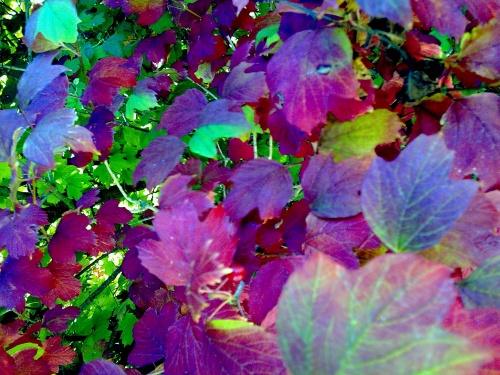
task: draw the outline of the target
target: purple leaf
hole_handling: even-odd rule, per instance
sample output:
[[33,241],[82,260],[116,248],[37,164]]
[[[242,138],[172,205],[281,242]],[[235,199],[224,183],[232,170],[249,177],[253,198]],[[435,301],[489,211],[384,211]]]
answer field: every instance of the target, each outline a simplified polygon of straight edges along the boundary
[[133,217],[132,213],[123,207],[119,207],[120,201],[116,200],[110,200],[103,203],[99,209],[95,217],[97,223],[107,231],[113,233],[115,232],[115,224],[127,224]]
[[149,227],[143,225],[139,225],[130,229],[126,232],[126,237],[123,243],[124,247],[128,247],[129,249],[122,263],[122,270],[124,275],[130,280],[135,280],[145,273],[150,273],[142,265],[138,257],[138,252],[137,245],[139,245],[141,241],[146,239],[157,240],[159,239],[156,233]]
[[302,185],[304,192],[304,196],[310,203],[311,210],[316,216],[326,218],[342,218],[356,215],[361,212],[360,199],[360,191],[363,178],[372,158],[366,158],[362,159],[354,158],[347,159],[334,164],[332,153],[317,155],[312,157],[302,178]]
[[51,65],[52,61],[59,51],[52,51],[37,55],[33,61],[28,66],[22,76],[18,84],[18,101],[20,109],[24,110],[30,103],[34,99],[36,95],[46,88],[53,80],[68,69],[62,65]]
[[465,306],[468,308],[483,308],[492,307],[500,310],[500,255],[488,259],[477,268],[474,271],[470,276],[458,283],[459,291]]
[[110,361],[104,359],[100,358],[84,364],[79,373],[79,375],[127,375],[122,368]]
[[81,209],[84,209],[89,208],[95,205],[99,200],[98,193],[99,195],[100,190],[96,188],[92,188],[91,190],[84,194],[82,196],[76,203],[75,206]]
[[11,109],[9,110],[0,110],[0,124],[2,124],[0,127],[0,162],[8,161],[12,153],[13,143],[13,138],[15,134],[17,129],[20,129],[17,138],[28,126],[22,115],[17,113],[17,110]]
[[279,344],[284,361],[290,373],[297,374],[323,373],[372,374],[394,373],[394,369],[400,369],[399,373],[411,374],[431,371],[437,366],[445,366],[451,374],[472,374],[489,356],[489,352],[474,345],[464,338],[448,334],[439,326],[457,295],[447,267],[432,263],[415,254],[394,254],[378,257],[359,270],[348,271],[325,255],[317,253],[288,279],[278,303],[277,325]]
[[258,102],[259,98],[264,97],[269,91],[266,83],[265,72],[257,72],[247,73],[244,71],[252,65],[248,63],[243,62],[231,70],[224,84],[222,92],[222,97],[224,98],[233,100],[241,104]]
[[345,32],[339,28],[326,28],[315,31],[309,30],[299,32],[287,39],[270,61],[267,67],[267,80],[272,96],[280,98],[286,118],[291,123],[309,134],[317,125],[326,123],[328,111],[332,112],[339,120],[350,120],[369,109],[369,106],[357,112],[344,113],[345,103],[339,103],[339,99],[348,99],[347,103],[360,101],[357,90],[358,82],[352,64],[352,46]]
[[179,162],[185,148],[186,144],[174,136],[167,135],[154,139],[142,152],[142,157],[133,174],[133,181],[135,185],[143,178],[147,179],[146,187],[150,190],[163,182],[169,174]]
[[225,199],[224,204],[230,217],[235,221],[239,221],[254,209],[258,209],[260,217],[264,221],[268,219],[280,216],[281,210],[285,207],[292,195],[293,181],[287,168],[276,161],[265,159],[255,159],[244,163],[236,169],[233,175],[230,179],[234,184],[234,186]]
[[200,191],[196,191],[188,189],[188,185],[192,180],[192,176],[185,176],[178,174],[179,175],[170,176],[163,185],[160,190],[159,208],[162,210],[166,210],[172,208],[177,205],[182,205],[184,202],[189,201],[197,211],[200,218],[203,213],[212,208],[214,204],[213,199],[213,192],[205,193]]
[[272,136],[279,144],[280,153],[284,154],[294,154],[299,150],[302,140],[306,138],[306,133],[298,128],[298,127],[288,122],[282,110],[277,110],[269,116],[267,125]]
[[167,332],[168,328],[177,320],[178,308],[175,304],[171,303],[164,305],[159,313],[150,307],[141,318],[134,326],[133,333],[135,345],[128,357],[128,363],[135,366],[143,366],[160,360],[165,357],[165,352],[166,340],[168,339]]
[[15,212],[11,214],[9,209],[0,211],[0,248],[5,246],[9,252],[9,256],[16,258],[32,254],[38,241],[38,227],[49,224],[47,220],[47,215],[42,209],[34,205],[30,205],[25,208],[17,208]]
[[168,30],[158,36],[146,38],[140,41],[135,50],[134,54],[139,54],[146,53],[146,59],[152,63],[157,70],[167,59],[170,49],[170,44],[175,44],[176,40],[175,34],[172,30]]
[[77,116],[74,109],[64,108],[50,113],[41,119],[36,126],[35,130],[28,136],[24,144],[23,151],[24,155],[31,161],[38,164],[49,167],[54,167],[54,160],[53,153],[65,145],[69,146],[75,151],[98,153],[92,140],[92,133],[83,127],[79,126],[74,126]]
[[411,28],[413,16],[410,0],[384,0],[380,1],[358,0],[359,7],[367,14],[373,17],[387,18],[392,21],[396,22],[405,27]]
[[75,319],[79,316],[80,311],[79,307],[71,306],[63,309],[62,305],[56,305],[56,307],[46,311],[43,318],[43,327],[54,333],[60,333],[68,328],[68,322]]
[[19,312],[23,312],[25,305],[24,293],[28,293],[36,297],[40,297],[45,294],[50,292],[53,286],[53,279],[51,274],[48,269],[37,267],[43,254],[38,250],[32,255],[31,259],[27,256],[16,259],[12,257],[8,257],[1,266],[0,271],[0,305],[8,309],[15,309]]
[[188,89],[185,93],[175,98],[174,102],[163,114],[158,129],[166,129],[168,134],[178,137],[182,137],[198,127],[199,119],[202,111],[208,103],[204,94],[196,89]]
[[65,107],[68,94],[69,82],[67,75],[61,75],[57,77],[40,92],[34,98],[24,111],[30,122],[37,122],[46,115],[51,112]]
[[398,252],[423,250],[438,243],[466,209],[477,189],[477,183],[473,181],[452,181],[449,176],[452,166],[454,152],[447,149],[440,135],[429,136],[421,135],[403,150],[396,160],[388,162],[379,157],[374,158],[365,176],[361,190],[361,204],[366,221],[378,237],[391,249]]

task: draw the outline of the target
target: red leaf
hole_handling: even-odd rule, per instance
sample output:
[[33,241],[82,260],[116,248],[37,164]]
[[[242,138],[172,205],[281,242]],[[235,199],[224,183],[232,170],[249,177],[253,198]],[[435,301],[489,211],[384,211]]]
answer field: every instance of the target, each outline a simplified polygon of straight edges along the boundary
[[116,200],[110,200],[103,203],[99,209],[95,217],[98,224],[107,231],[111,233],[115,233],[115,224],[126,224],[133,219],[133,215],[127,209],[123,207],[119,207],[120,201]]
[[38,241],[38,227],[44,225],[48,224],[46,213],[40,208],[34,205],[30,205],[25,208],[16,208],[15,212],[11,214],[9,209],[0,211],[0,248],[5,246],[9,252],[9,256],[16,258],[31,254],[35,251],[35,246]]
[[25,349],[13,355],[16,365],[16,370],[15,375],[44,375],[51,374],[52,372],[49,365],[46,361],[38,360],[33,359],[37,353],[37,349]]
[[[358,90],[358,82],[352,64],[352,46],[344,31],[338,28],[325,28],[317,31],[309,30],[299,32],[287,39],[270,61],[267,68],[267,80],[272,96],[277,96],[282,102],[283,109],[287,120],[309,134],[318,125],[326,122],[327,113],[332,112],[340,121],[350,120],[369,109],[369,105],[363,110],[356,112],[345,113],[342,107],[351,102],[359,101]],[[337,102],[341,99],[346,99],[341,108]]]
[[146,185],[149,190],[151,190],[158,185],[161,184],[173,169],[179,162],[185,148],[186,144],[174,136],[167,135],[154,139],[142,152],[142,157],[133,174],[133,181],[135,185],[143,178],[147,180]]
[[136,22],[140,25],[145,26],[151,25],[160,19],[166,9],[166,0],[104,0],[103,3],[113,8],[122,7],[124,12],[128,17],[131,13],[140,15]]
[[459,2],[463,4],[467,7],[467,11],[469,12],[482,23],[486,23],[490,20],[496,17],[500,14],[500,0],[462,0]]
[[[75,253],[76,251],[89,252],[96,243],[96,239],[94,233],[86,228],[90,223],[92,221],[87,217],[74,212],[69,212],[62,217],[57,228],[56,232],[49,243],[48,248],[50,255],[55,262],[70,263],[76,263]],[[78,237],[78,241],[73,240]]]
[[90,81],[81,98],[82,104],[89,105],[91,101],[95,105],[111,105],[114,97],[119,91],[121,87],[130,88],[136,84],[136,76],[137,72],[133,69],[126,66],[128,60],[117,57],[108,57],[100,60],[94,65],[89,75]]
[[483,185],[484,190],[486,191],[500,184],[500,147],[500,103],[500,97],[492,93],[482,93],[455,100],[444,115],[442,120],[444,124],[443,130],[445,143],[451,149],[456,151],[452,173],[455,178],[462,178],[474,173],[478,176]]
[[12,322],[0,325],[0,348],[7,348],[13,343],[21,337],[20,329],[25,327],[26,323],[19,319]]
[[47,362],[50,368],[53,373],[59,373],[59,366],[71,364],[77,355],[73,349],[69,346],[65,345],[61,346],[62,336],[53,336],[55,337],[50,337],[44,342],[42,347],[45,351],[41,358],[43,360]]
[[199,222],[198,213],[192,204],[186,202],[182,205],[176,206],[169,210],[164,210],[157,213],[153,224],[161,241],[147,240],[143,241],[137,246],[139,250],[139,258],[144,266],[167,285],[187,286],[186,294],[193,318],[198,320],[202,309],[207,305],[206,301],[207,295],[199,293],[202,288],[220,283],[223,276],[232,272],[230,266],[236,247],[236,240],[234,236],[234,230],[223,210],[222,206],[212,209],[205,221]]
[[43,318],[43,327],[50,331],[54,333],[60,333],[68,328],[68,322],[75,319],[79,316],[80,311],[79,307],[71,306],[63,309],[62,305],[56,305],[56,307],[46,311]]
[[258,158],[244,163],[236,169],[230,180],[234,182],[234,186],[227,196],[224,201],[224,205],[231,218],[235,221],[239,221],[242,219],[254,209],[258,209],[260,217],[264,221],[274,217],[279,217],[282,210],[291,198],[293,185],[292,179],[287,168],[279,163],[273,160]]
[[0,347],[0,368],[4,371],[3,375],[16,375],[15,361],[11,356],[6,353],[2,347]]
[[368,168],[371,158],[357,159],[359,158],[350,158],[334,164],[332,153],[327,154],[319,155],[312,157],[302,178],[302,185],[304,192],[304,196],[310,203],[311,210],[316,216],[326,218],[342,218],[356,215],[361,212],[360,197],[361,184],[365,173]]
[[42,302],[49,307],[54,307],[57,299],[61,299],[63,301],[69,301],[79,295],[81,290],[81,282],[73,276],[82,269],[80,264],[70,264],[60,263],[53,261],[46,267],[50,272],[54,280],[54,284],[51,291],[41,297]]

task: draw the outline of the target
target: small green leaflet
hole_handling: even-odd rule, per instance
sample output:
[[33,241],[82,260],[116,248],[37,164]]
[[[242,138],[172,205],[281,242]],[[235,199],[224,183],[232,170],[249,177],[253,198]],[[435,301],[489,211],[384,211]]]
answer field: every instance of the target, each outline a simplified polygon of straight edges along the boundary
[[134,115],[136,110],[145,111],[158,106],[156,97],[154,91],[150,90],[145,91],[134,92],[129,98],[126,104],[126,117],[130,120],[134,120]]
[[76,9],[71,0],[46,0],[43,6],[38,10],[39,14],[38,22],[36,27],[35,34],[39,32],[42,33],[45,38],[56,44],[65,43],[75,43],[78,35],[77,24],[81,22],[77,15]]
[[207,158],[215,158],[217,154],[215,143],[216,139],[221,138],[238,138],[243,136],[248,133],[250,127],[245,127],[221,124],[219,125],[211,125],[202,127],[197,129],[187,145],[191,151]]

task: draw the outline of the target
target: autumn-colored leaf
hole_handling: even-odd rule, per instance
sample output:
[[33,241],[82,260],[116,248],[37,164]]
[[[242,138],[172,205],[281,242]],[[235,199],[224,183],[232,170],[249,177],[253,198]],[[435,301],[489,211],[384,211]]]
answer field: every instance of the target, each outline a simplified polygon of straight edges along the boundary
[[392,21],[397,22],[404,27],[411,28],[413,20],[413,15],[410,0],[405,0],[401,1],[395,0],[369,1],[371,0],[356,0],[361,9],[370,16],[387,18]]
[[465,211],[477,189],[477,184],[473,181],[452,181],[450,177],[454,153],[447,149],[441,135],[427,136],[421,135],[406,147],[396,160],[388,162],[378,157],[374,158],[365,176],[361,190],[361,204],[364,215],[369,225],[375,233],[388,247],[397,252],[422,250],[437,244]]
[[84,364],[81,369],[78,375],[100,375],[104,374],[109,375],[126,375],[123,369],[114,363],[101,358],[99,358]]
[[424,27],[429,28],[433,27],[443,34],[447,34],[453,37],[458,41],[465,31],[466,21],[461,11],[460,6],[457,2],[449,0],[411,0],[411,4],[413,11]]
[[165,11],[166,9],[166,0],[104,0],[103,3],[113,8],[122,7],[124,12],[127,16],[131,14],[138,14],[139,16],[136,22],[140,25],[147,26],[152,24],[159,20]]
[[435,370],[436,366],[443,366],[449,373],[466,375],[473,373],[485,362],[489,360],[489,352],[460,337],[445,332],[439,326],[456,295],[448,268],[428,261],[414,254],[402,254],[384,255],[371,261],[364,267],[356,271],[349,271],[322,254],[317,253],[303,267],[290,276],[278,303],[277,326],[280,350],[287,368],[291,374],[337,373],[354,374],[418,374]]
[[43,327],[54,333],[60,333],[68,328],[68,322],[77,318],[80,312],[79,308],[75,306],[71,306],[64,308],[60,305],[56,305],[56,307],[46,311],[43,318]]
[[44,353],[41,358],[41,360],[46,361],[50,368],[53,373],[59,373],[59,366],[71,364],[77,355],[75,351],[70,346],[66,345],[60,345],[62,340],[62,336],[55,336],[53,337],[49,337],[43,344]]

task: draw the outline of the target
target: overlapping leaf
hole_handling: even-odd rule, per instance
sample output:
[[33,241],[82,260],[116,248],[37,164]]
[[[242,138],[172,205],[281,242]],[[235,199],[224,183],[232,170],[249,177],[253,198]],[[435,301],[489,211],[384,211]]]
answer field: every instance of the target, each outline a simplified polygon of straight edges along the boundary
[[21,114],[17,113],[17,111],[13,109],[7,110],[0,110],[0,124],[2,124],[0,127],[0,162],[7,161],[11,156],[14,142],[14,138],[19,139],[20,135],[28,125],[25,121]]
[[52,112],[45,116],[38,122],[34,131],[29,135],[24,144],[23,149],[23,153],[30,161],[50,168],[54,168],[54,159],[53,154],[64,146],[68,146],[73,150],[83,152],[99,153],[94,144],[92,138],[92,133],[83,127],[74,125],[77,118],[74,109],[64,108]]
[[456,1],[450,0],[411,0],[412,9],[424,27],[429,28],[433,27],[443,34],[447,34],[459,40],[465,31],[466,21],[461,11],[460,6]]
[[150,25],[154,23],[160,19],[166,9],[166,0],[103,0],[104,4],[114,8],[118,7],[122,7],[124,12],[127,16],[131,14],[138,14],[139,18],[137,20],[137,24],[145,26]]
[[233,271],[229,268],[236,248],[233,225],[229,221],[220,205],[211,210],[208,216],[203,222],[199,222],[198,213],[192,204],[185,202],[184,204],[173,207],[169,210],[161,211],[156,214],[153,224],[161,241],[147,240],[143,241],[137,246],[139,250],[139,258],[146,269],[161,280],[167,285],[186,286],[186,294],[193,318],[198,321],[202,309],[207,305],[206,294],[201,293],[201,289],[221,282],[221,277]]
[[468,308],[479,307],[483,308],[492,307],[500,309],[500,255],[490,258],[480,265],[470,276],[463,280],[458,285],[460,294],[464,303]]
[[327,124],[322,133],[321,140],[321,149],[324,150],[332,151],[336,162],[352,157],[361,157],[367,155],[375,156],[375,146],[384,143],[389,143],[401,138],[400,130],[402,129],[403,124],[395,113],[385,109],[377,109],[375,111],[362,115],[351,121],[340,123],[333,123]]
[[[317,125],[326,123],[327,112],[332,112],[340,121],[351,120],[370,109],[369,105],[359,111],[345,112],[345,105],[352,102],[359,101],[358,90],[358,82],[352,64],[352,47],[348,38],[344,31],[338,28],[325,28],[317,31],[309,30],[299,32],[288,38],[268,64],[266,76],[271,95],[279,98],[287,120],[309,134]],[[340,101],[346,99],[347,103]]]
[[99,358],[84,364],[80,370],[79,375],[99,375],[103,374],[110,375],[126,375],[125,371],[120,367],[112,362],[101,358]]
[[500,183],[500,171],[498,167],[500,160],[500,97],[492,93],[481,93],[454,101],[442,118],[444,139],[449,148],[456,151],[453,167],[453,175],[459,178],[472,174],[477,175],[481,181],[484,189],[488,190]]
[[414,254],[383,255],[357,271],[348,271],[322,254],[316,254],[302,268],[290,276],[278,303],[277,327],[280,349],[287,368],[291,374],[335,373],[354,374],[417,374],[435,370],[437,365],[454,374],[471,374],[490,358],[489,352],[476,346],[464,338],[446,333],[439,326],[456,295],[448,268],[428,261]]
[[292,195],[293,181],[287,168],[275,161],[264,159],[254,159],[241,165],[234,173],[230,179],[234,184],[233,188],[224,200],[224,205],[228,213],[234,221],[239,221],[253,210],[258,209],[259,215],[264,221],[274,217],[278,217]]
[[394,251],[419,251],[437,244],[465,211],[477,189],[477,184],[473,181],[454,181],[449,178],[452,166],[454,153],[446,148],[443,140],[440,135],[428,136],[421,135],[416,139],[392,162],[387,162],[378,157],[373,160],[365,176],[361,190],[361,204],[364,215],[369,225],[378,237]]
[[73,320],[77,318],[80,312],[79,307],[71,306],[64,308],[60,305],[56,305],[56,307],[46,311],[43,318],[43,327],[54,333],[58,333],[63,331],[68,328],[68,322]]
[[369,1],[371,0],[356,0],[361,9],[370,16],[387,18],[392,21],[397,22],[407,28],[411,28],[413,20],[413,15],[410,0],[405,0],[401,1],[395,0]]

